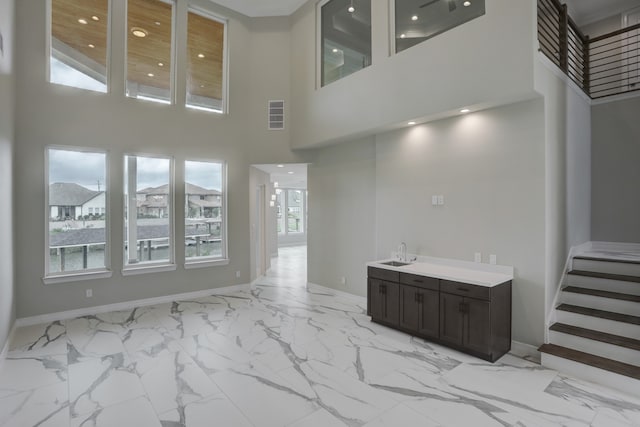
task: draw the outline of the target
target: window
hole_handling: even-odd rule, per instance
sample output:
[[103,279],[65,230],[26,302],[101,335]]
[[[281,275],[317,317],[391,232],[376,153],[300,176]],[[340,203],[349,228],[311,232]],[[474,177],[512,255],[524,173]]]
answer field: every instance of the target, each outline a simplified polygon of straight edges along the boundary
[[285,217],[283,214],[284,206],[284,202],[283,200],[285,196],[282,189],[276,189],[275,192],[276,192],[277,224],[277,234],[283,234],[285,229]]
[[226,258],[226,234],[225,188],[225,166],[223,162],[203,161],[185,161],[185,257],[187,262]]
[[321,32],[321,44],[320,49],[321,61],[321,87],[349,75],[371,64],[371,9],[370,0],[331,0],[320,6]]
[[172,160],[168,158],[127,155],[125,159],[125,186],[124,190],[125,198],[125,268],[135,266],[139,264],[173,264],[174,259],[173,250],[173,167]]
[[51,26],[49,72],[49,82],[101,92],[107,92],[107,56],[108,46],[109,0],[94,0],[90,1],[76,0],[51,0]]
[[107,200],[107,166],[106,153],[86,150],[75,150],[63,148],[48,148],[46,152],[47,172],[46,196],[47,204],[46,212],[47,220],[45,277],[104,271],[109,267],[108,246],[108,224],[106,215],[96,219],[91,214],[92,210],[89,206],[106,208]]
[[188,14],[187,63],[187,84],[186,103],[187,107],[223,113],[224,109],[224,104],[226,81],[226,74],[224,66],[226,37],[225,32],[226,25],[223,21],[206,16],[190,9]]
[[446,31],[485,14],[485,0],[395,0],[395,51],[399,52]]
[[303,215],[303,190],[291,190],[290,188],[287,192],[287,229],[288,233],[300,233],[304,232]]
[[126,86],[127,96],[142,99],[164,103],[171,103],[173,98],[172,93],[173,37],[174,3],[170,1],[156,0],[128,0],[127,5],[127,81]]

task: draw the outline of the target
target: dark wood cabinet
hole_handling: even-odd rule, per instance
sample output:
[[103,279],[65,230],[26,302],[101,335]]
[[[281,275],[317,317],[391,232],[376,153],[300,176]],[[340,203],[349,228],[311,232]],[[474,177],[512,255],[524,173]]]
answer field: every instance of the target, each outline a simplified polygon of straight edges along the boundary
[[481,286],[382,269],[369,266],[368,273],[368,306],[367,311],[373,321],[395,327],[408,333],[447,345],[493,362],[510,350],[511,344],[511,280],[493,287]]
[[399,284],[378,279],[369,279],[369,306],[368,310],[370,313],[371,317],[382,323],[394,326],[399,325]]

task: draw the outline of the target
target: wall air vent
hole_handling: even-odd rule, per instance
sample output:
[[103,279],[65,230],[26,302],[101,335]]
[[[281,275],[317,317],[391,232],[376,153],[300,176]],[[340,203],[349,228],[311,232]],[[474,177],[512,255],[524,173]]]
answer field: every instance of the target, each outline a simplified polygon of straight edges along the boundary
[[270,100],[268,103],[268,130],[284,130],[284,100]]

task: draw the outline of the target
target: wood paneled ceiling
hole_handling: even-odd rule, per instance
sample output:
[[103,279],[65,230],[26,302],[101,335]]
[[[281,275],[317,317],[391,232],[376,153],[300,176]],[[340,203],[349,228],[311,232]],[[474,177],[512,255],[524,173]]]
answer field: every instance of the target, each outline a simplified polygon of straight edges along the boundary
[[[172,4],[157,0],[129,0],[127,7],[127,79],[131,82],[167,90],[170,86],[172,25],[173,9]],[[106,67],[107,49],[108,0],[52,0],[52,36],[69,47],[101,65]],[[187,46],[188,56],[187,71],[188,75],[187,90],[189,94],[222,100],[224,24],[214,20],[189,12],[188,17],[188,37]],[[133,27],[142,28],[146,33],[146,37],[137,37],[132,34]]]

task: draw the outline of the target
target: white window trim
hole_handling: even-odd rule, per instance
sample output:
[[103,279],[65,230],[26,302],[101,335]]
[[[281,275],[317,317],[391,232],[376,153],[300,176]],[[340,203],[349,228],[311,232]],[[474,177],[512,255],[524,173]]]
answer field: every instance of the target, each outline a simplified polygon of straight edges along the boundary
[[[194,13],[202,17],[213,20],[224,25],[223,37],[222,74],[222,95],[221,110],[212,109],[198,106],[190,105],[187,102],[187,96],[188,89],[185,83],[185,108],[193,110],[209,112],[219,114],[229,114],[228,91],[229,62],[228,47],[228,35],[229,19],[217,15],[205,9],[194,5],[190,5],[187,10],[187,14],[184,18],[186,30],[187,40],[189,31],[188,24],[188,12]],[[187,67],[185,62],[185,77],[188,78],[186,71]]]
[[[144,262],[136,264],[127,264],[127,251],[124,247],[124,242],[128,241],[127,234],[127,223],[128,219],[124,217],[123,226],[123,244],[122,248],[123,254],[123,265],[122,272],[123,276],[164,271],[171,271],[176,269],[175,256],[175,160],[173,156],[141,153],[125,153],[122,161],[126,163],[128,156],[142,157],[162,159],[166,159],[170,161],[168,206],[169,214],[169,261]],[[123,211],[126,207],[128,202],[125,198],[125,192],[123,187]],[[128,186],[128,170],[124,178],[124,184]],[[137,207],[136,209],[136,221],[137,219]]]
[[[105,82],[106,88],[105,92],[96,91],[72,86],[63,85],[63,86],[79,90],[109,94],[111,91],[111,73],[109,73],[111,62],[112,17],[112,0],[108,0],[107,5],[107,19],[106,50]],[[52,0],[47,0],[46,5],[46,21],[45,25],[46,33],[46,45],[45,49],[46,61],[46,78],[48,83],[57,85],[57,83],[51,82],[51,60],[53,39],[52,34],[52,24],[51,20],[52,14]]]
[[[221,230],[221,243],[222,255],[219,257],[214,256],[202,257],[195,257],[187,258],[185,253],[185,269],[190,269],[201,268],[219,265],[227,265],[230,260],[228,254],[228,220],[227,193],[228,171],[228,165],[226,161],[215,159],[191,158],[186,158],[182,183],[186,187],[186,162],[190,161],[197,162],[217,163],[222,165],[222,174],[221,190],[222,208],[221,212],[223,220]],[[185,191],[185,207],[187,202],[187,196]]]
[[[68,282],[111,277],[111,242],[110,195],[111,191],[110,186],[110,177],[109,152],[105,150],[84,147],[80,147],[56,145],[49,145],[45,147],[45,165],[44,172],[45,196],[44,200],[45,204],[45,243],[44,247],[45,255],[44,276],[42,280],[46,284]],[[51,273],[49,270],[50,263],[49,232],[50,225],[49,224],[50,213],[49,200],[49,153],[50,149],[57,150],[74,151],[79,152],[104,154],[105,158],[105,183],[106,187],[105,196],[105,207],[106,211],[105,222],[105,231],[104,268],[81,270],[70,272],[65,272]]]
[[151,102],[163,105],[174,105],[176,101],[176,86],[175,82],[176,72],[176,42],[177,6],[177,0],[155,0],[172,6],[171,30],[170,73],[170,99],[166,100],[158,99],[146,96],[129,96],[127,87],[128,83],[128,41],[131,36],[128,24],[128,11],[129,1],[125,0],[125,12],[124,16],[125,28],[124,53],[124,95],[126,99],[133,99],[145,102]]

